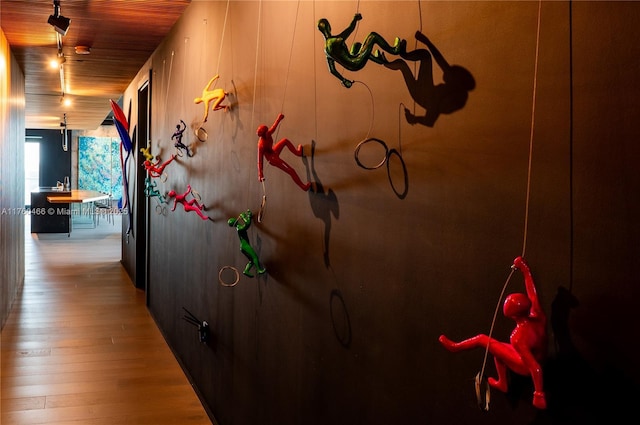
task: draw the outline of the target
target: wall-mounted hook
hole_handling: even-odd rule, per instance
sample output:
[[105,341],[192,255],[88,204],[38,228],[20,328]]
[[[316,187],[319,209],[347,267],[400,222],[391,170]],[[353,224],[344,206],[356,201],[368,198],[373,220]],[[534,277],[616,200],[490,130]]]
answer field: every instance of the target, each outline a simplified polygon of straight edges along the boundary
[[181,318],[189,323],[197,327],[199,335],[199,341],[202,343],[207,343],[209,339],[209,326],[206,321],[202,321],[195,316],[190,311],[183,307],[183,310],[188,314]]

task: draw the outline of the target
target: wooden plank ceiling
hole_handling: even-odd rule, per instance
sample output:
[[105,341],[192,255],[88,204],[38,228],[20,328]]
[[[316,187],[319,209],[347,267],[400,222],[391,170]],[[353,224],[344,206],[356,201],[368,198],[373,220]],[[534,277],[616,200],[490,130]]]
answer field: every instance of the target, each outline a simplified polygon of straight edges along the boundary
[[[137,73],[165,37],[192,0],[59,0],[59,14],[72,20],[65,36],[61,36],[62,52],[66,60],[63,65],[64,97],[73,103],[65,107],[62,102],[61,72],[49,66],[50,60],[58,57],[58,42],[54,28],[47,22],[50,15],[54,14],[54,0],[0,0],[0,24],[15,57],[25,75],[26,109],[26,127],[36,129],[59,129],[65,113],[69,129],[94,130],[111,114],[109,99],[118,100]],[[75,52],[76,45],[90,47],[90,54],[81,55]]]

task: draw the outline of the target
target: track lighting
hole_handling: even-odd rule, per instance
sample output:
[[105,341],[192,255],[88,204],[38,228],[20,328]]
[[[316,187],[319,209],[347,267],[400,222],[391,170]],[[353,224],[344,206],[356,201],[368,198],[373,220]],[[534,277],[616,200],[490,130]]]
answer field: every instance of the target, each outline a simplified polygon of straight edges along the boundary
[[71,20],[68,18],[60,15],[60,7],[59,0],[54,0],[54,14],[50,15],[48,19],[48,23],[53,26],[56,32],[63,36],[67,33]]
[[64,152],[68,151],[68,142],[67,125],[67,121],[66,112],[63,116],[63,122],[60,122],[61,131],[62,135],[62,148]]

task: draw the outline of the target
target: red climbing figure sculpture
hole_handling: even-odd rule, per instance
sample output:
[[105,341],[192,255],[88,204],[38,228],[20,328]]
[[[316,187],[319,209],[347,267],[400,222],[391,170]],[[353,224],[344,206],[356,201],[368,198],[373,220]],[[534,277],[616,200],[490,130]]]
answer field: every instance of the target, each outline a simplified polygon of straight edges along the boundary
[[189,212],[192,211],[196,212],[203,220],[209,220],[209,217],[205,216],[202,212],[204,205],[199,204],[195,198],[187,201],[186,198],[188,195],[192,193],[192,189],[190,185],[187,185],[186,191],[182,194],[178,194],[173,190],[169,191],[167,195],[170,198],[174,198],[174,203],[171,211],[175,211],[178,203],[182,204],[185,211]]
[[155,163],[153,163],[149,160],[145,160],[143,164],[148,173],[152,177],[160,177],[164,171],[164,168],[176,158],[176,155],[172,155],[170,159],[160,165],[160,159]]
[[507,369],[524,376],[531,376],[534,385],[533,404],[538,409],[546,409],[546,398],[543,388],[543,374],[541,363],[545,357],[547,349],[546,318],[538,299],[534,282],[529,267],[521,256],[514,260],[512,267],[520,270],[523,274],[526,290],[526,295],[522,293],[509,294],[505,299],[503,306],[504,315],[514,320],[516,325],[511,334],[509,343],[502,342],[483,334],[458,342],[451,341],[444,334],[439,337],[440,343],[451,352],[455,352],[475,348],[485,348],[494,356],[494,360],[497,371],[497,379],[487,378],[490,386],[504,392],[508,390]]
[[307,191],[311,185],[309,182],[303,183],[295,170],[290,165],[280,158],[281,151],[286,147],[296,156],[301,157],[304,152],[300,144],[296,149],[290,140],[283,138],[274,145],[272,135],[276,130],[280,122],[284,118],[284,114],[279,114],[271,128],[269,128],[265,125],[260,125],[257,129],[257,135],[259,136],[258,147],[258,165],[259,181],[261,182],[265,180],[263,172],[263,163],[264,157],[272,165],[288,173],[294,181],[303,191]]

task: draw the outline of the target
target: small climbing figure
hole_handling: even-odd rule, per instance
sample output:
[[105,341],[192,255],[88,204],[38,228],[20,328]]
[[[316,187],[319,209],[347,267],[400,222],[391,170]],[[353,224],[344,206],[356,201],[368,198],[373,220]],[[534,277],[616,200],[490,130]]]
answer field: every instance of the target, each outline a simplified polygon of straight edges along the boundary
[[[226,92],[221,88],[210,90],[211,85],[220,77],[217,73],[208,83],[202,92],[202,96],[194,99],[194,104],[199,104],[204,102],[205,109],[204,113],[203,122],[207,122],[210,106],[213,111],[221,109],[227,111],[230,109],[230,105],[223,105],[222,103],[229,93]],[[214,105],[211,107],[211,102]]]
[[260,263],[257,254],[250,244],[247,232],[252,220],[252,212],[248,210],[242,213],[236,218],[230,218],[228,221],[228,226],[236,228],[240,241],[240,251],[247,257],[249,261],[245,267],[243,274],[249,277],[255,277],[251,272],[251,269],[255,268],[259,274],[265,273],[266,269]]
[[165,162],[161,164],[160,158],[156,163],[153,163],[149,160],[144,160],[143,165],[151,177],[159,177],[163,174],[165,167],[171,163],[176,158],[176,154],[172,154],[170,159]]
[[160,203],[165,203],[165,197],[157,189],[157,184],[156,182],[151,180],[151,179],[148,175],[145,179],[145,185],[144,192],[145,196],[149,198],[156,197],[160,200]]
[[378,45],[382,50],[395,55],[406,52],[406,41],[396,37],[393,47],[382,36],[375,32],[371,32],[362,43],[358,42],[354,43],[349,50],[345,41],[356,28],[356,23],[362,19],[361,13],[356,13],[352,21],[348,27],[340,33],[336,35],[331,34],[331,27],[327,19],[323,18],[318,21],[318,28],[325,38],[325,52],[329,69],[332,74],[339,79],[346,88],[350,88],[354,81],[346,79],[336,68],[335,64],[337,63],[348,70],[353,71],[357,71],[363,68],[369,60],[379,64],[385,64],[387,61],[383,53],[378,50],[374,50],[375,45]]
[[176,131],[172,134],[171,140],[175,139],[174,146],[180,152],[185,151],[188,157],[192,157],[193,155],[190,150],[188,146],[185,145],[182,141],[183,135],[186,128],[186,123],[182,120],[180,120],[180,123],[176,125]]
[[145,147],[147,148],[141,148],[139,149],[142,154],[147,161],[151,161],[153,160],[153,156],[150,152],[150,147]]
[[278,125],[284,118],[284,114],[279,114],[271,128],[269,128],[265,125],[260,125],[257,129],[257,135],[259,136],[258,147],[258,173],[259,181],[262,182],[265,180],[263,172],[263,165],[264,157],[272,165],[286,172],[303,191],[308,191],[311,185],[309,182],[303,183],[295,170],[286,162],[280,158],[281,151],[286,147],[296,156],[301,157],[303,153],[303,149],[301,145],[296,148],[289,139],[284,138],[277,142],[274,147],[272,135],[276,130]]
[[205,206],[200,204],[195,198],[187,201],[186,198],[188,195],[192,193],[192,189],[190,185],[187,185],[186,191],[182,194],[178,194],[173,190],[169,191],[167,195],[170,198],[174,198],[174,203],[171,211],[175,211],[178,203],[182,204],[185,211],[188,212],[193,211],[197,213],[203,220],[210,220],[210,218],[201,213]]
[[499,341],[484,334],[478,335],[460,342],[455,342],[443,335],[439,336],[439,341],[448,351],[455,352],[475,348],[485,348],[493,355],[497,373],[497,379],[489,377],[488,382],[490,386],[503,392],[507,392],[508,386],[507,368],[522,376],[531,376],[534,385],[533,404],[537,409],[546,409],[546,398],[543,388],[543,374],[541,363],[547,354],[546,318],[538,299],[534,282],[529,268],[522,257],[517,257],[513,263],[512,268],[520,270],[523,275],[527,294],[519,293],[509,294],[505,299],[503,306],[504,315],[514,320],[516,325],[511,334],[509,343]]

